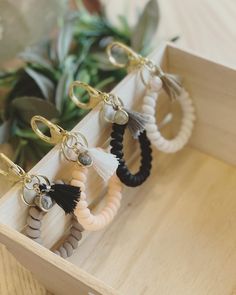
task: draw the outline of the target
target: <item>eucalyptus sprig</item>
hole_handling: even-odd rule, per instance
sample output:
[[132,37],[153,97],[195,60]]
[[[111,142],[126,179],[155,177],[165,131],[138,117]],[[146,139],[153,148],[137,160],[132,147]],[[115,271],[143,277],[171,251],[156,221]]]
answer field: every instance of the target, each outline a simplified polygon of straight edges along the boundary
[[[0,140],[9,142],[14,148],[14,161],[24,167],[29,163],[33,164],[43,157],[51,147],[37,138],[30,127],[30,118],[35,115],[42,115],[48,119],[52,119],[66,129],[71,129],[87,112],[77,108],[68,97],[68,89],[71,82],[75,80],[81,80],[99,89],[108,91],[126,75],[123,70],[116,71],[108,61],[104,51],[107,44],[113,40],[118,40],[131,46],[136,50],[146,53],[157,28],[159,19],[159,12],[157,0],[150,0],[138,19],[137,25],[133,28],[129,26],[127,21],[123,16],[119,17],[120,25],[115,27],[109,21],[100,2],[96,0],[95,9],[87,4],[87,10],[81,3],[78,10],[70,11],[61,22],[59,32],[55,38],[42,42],[36,46],[32,47],[21,53],[19,57],[23,62],[21,67],[5,71],[0,71]],[[84,92],[80,91],[81,98],[86,100],[87,98]]]

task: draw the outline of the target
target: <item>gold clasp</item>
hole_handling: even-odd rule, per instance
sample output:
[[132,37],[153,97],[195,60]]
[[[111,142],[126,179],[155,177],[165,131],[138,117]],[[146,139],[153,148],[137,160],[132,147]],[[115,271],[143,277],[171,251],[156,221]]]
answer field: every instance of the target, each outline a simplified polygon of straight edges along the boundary
[[[95,107],[99,102],[107,99],[108,98],[108,94],[107,94],[95,89],[91,86],[86,83],[79,81],[75,81],[70,85],[69,94],[69,95],[72,101],[79,107],[83,109],[91,109]],[[86,103],[82,102],[80,98],[77,96],[75,92],[76,88],[81,88],[87,91],[89,95],[89,101]]]
[[[126,45],[122,43],[118,42],[113,42],[108,45],[106,50],[110,61],[113,65],[119,68],[127,68],[129,72],[139,68],[146,64],[147,64],[148,60],[147,58],[143,57]],[[117,57],[116,57],[114,53],[115,49],[118,49],[120,54],[123,54],[124,59],[125,57],[126,62],[119,62]]]
[[23,180],[26,176],[27,175],[25,171],[19,166],[10,160],[5,154],[1,153],[0,154],[0,158],[3,163],[7,166],[7,170],[5,171],[2,169],[0,169],[0,174],[2,174],[4,176],[9,176],[13,178],[15,180]]
[[[31,120],[31,126],[34,132],[43,140],[48,143],[52,144],[56,144],[60,143],[63,139],[63,138],[67,133],[67,131],[66,131],[58,125],[53,123],[45,118],[37,115],[38,116],[33,116]],[[39,128],[38,124],[40,124],[40,123],[45,125],[49,128],[50,134],[52,136],[48,136],[43,133]]]

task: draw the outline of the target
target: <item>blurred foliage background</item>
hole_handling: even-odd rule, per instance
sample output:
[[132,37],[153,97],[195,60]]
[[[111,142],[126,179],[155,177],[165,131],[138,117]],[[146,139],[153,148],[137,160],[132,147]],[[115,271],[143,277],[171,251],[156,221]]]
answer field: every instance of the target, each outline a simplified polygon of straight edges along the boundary
[[[68,97],[68,89],[71,82],[75,80],[80,80],[90,84],[98,89],[108,91],[125,76],[125,71],[114,69],[109,62],[105,53],[106,46],[113,40],[118,40],[131,46],[137,51],[145,55],[150,51],[152,37],[157,30],[160,16],[157,0],[150,0],[144,9],[137,17],[137,22],[134,27],[130,27],[127,20],[123,15],[119,16],[119,25],[114,25],[109,21],[102,3],[98,0],[82,1],[75,1],[63,12],[63,16],[55,10],[59,16],[57,28],[53,28],[49,38],[44,38],[35,45],[28,47],[17,55],[17,62],[0,71],[0,143],[8,143],[12,148],[12,159],[24,168],[28,168],[44,156],[51,147],[37,138],[30,127],[30,118],[37,114],[53,120],[63,127],[70,130],[87,112],[77,108]],[[4,38],[4,23],[2,23],[1,33]],[[85,94],[81,91],[81,95],[86,100]],[[36,9],[32,13],[38,14]],[[41,34],[45,30],[40,30]],[[50,15],[49,19],[54,18]]]

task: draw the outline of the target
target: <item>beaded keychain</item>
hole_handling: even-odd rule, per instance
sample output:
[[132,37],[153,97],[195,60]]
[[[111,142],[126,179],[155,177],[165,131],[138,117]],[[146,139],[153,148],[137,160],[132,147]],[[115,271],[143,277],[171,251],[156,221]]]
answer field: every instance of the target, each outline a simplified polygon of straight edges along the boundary
[[[71,184],[81,189],[80,199],[73,212],[74,215],[85,230],[96,231],[102,229],[111,222],[117,213],[120,206],[120,202],[122,197],[121,193],[122,187],[118,178],[116,177],[115,172],[118,166],[118,161],[114,155],[106,152],[99,148],[89,148],[88,143],[84,135],[78,132],[69,132],[63,129],[59,126],[40,116],[34,116],[31,121],[31,124],[34,131],[42,140],[55,145],[60,144],[62,153],[67,160],[78,163],[78,168],[73,170]],[[85,193],[86,186],[88,167],[90,167],[92,166],[108,185],[108,190],[105,197],[106,201],[106,205],[97,215],[93,214],[88,207],[86,192]],[[37,126],[40,124],[48,127],[50,131],[50,136],[46,136]]]
[[[119,68],[128,68],[128,72],[139,69],[142,83],[146,86],[146,92],[143,101],[142,109],[144,114],[146,114],[149,118],[146,128],[147,134],[153,145],[159,150],[168,153],[173,153],[183,148],[187,143],[192,133],[195,119],[195,111],[193,103],[188,94],[181,84],[178,78],[172,74],[164,73],[160,67],[147,58],[143,57],[135,52],[127,46],[119,42],[112,42],[107,48],[107,52],[110,62],[115,66]],[[162,87],[164,89],[173,102],[174,99],[180,104],[183,115],[179,132],[175,138],[169,140],[165,138],[162,135],[156,121],[155,110]],[[119,62],[113,52],[118,48],[120,55],[122,51],[126,58],[126,62]],[[145,79],[144,71],[148,72],[149,76],[148,83]]]
[[[41,231],[42,221],[45,215],[54,205],[56,203],[65,210],[66,213],[74,210],[80,198],[81,191],[79,187],[65,184],[61,181],[55,181],[55,183],[51,183],[46,176],[26,173],[21,167],[11,161],[7,156],[0,152],[0,159],[7,167],[7,171],[0,170],[0,174],[9,177],[12,181],[21,183],[22,187],[20,195],[24,204],[30,207],[29,212],[25,234],[34,241],[41,244]],[[69,235],[65,241],[54,253],[64,258],[70,257],[73,253],[73,250],[78,247],[78,242],[81,238],[83,229],[79,223],[75,220],[73,220]],[[29,192],[31,197],[32,201],[27,201],[27,192],[29,197]],[[68,204],[66,200],[70,200]]]
[[[112,129],[110,145],[111,145],[111,153],[115,155],[119,160],[119,165],[116,171],[116,173],[122,183],[128,186],[133,187],[139,186],[147,179],[150,174],[152,158],[152,152],[149,139],[147,137],[145,129],[145,123],[147,122],[147,118],[143,114],[128,110],[124,106],[122,100],[114,94],[101,92],[93,88],[88,84],[78,81],[74,81],[70,87],[70,97],[75,104],[80,108],[85,109],[90,109],[97,105],[99,102],[103,102],[103,106],[101,109],[103,117],[105,120],[112,123]],[[136,174],[132,174],[129,170],[124,159],[123,148],[124,133],[127,128],[127,126],[134,138],[139,140],[141,152],[141,164],[139,170]],[[77,94],[77,90],[81,88],[87,91],[90,97],[88,103],[82,103]],[[108,116],[106,113],[106,106],[113,111]]]

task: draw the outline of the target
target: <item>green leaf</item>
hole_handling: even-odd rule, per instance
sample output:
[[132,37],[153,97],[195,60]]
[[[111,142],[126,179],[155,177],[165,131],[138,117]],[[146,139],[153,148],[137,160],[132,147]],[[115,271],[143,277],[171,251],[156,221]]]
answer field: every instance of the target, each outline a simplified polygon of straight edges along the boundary
[[46,99],[51,101],[53,97],[54,89],[54,85],[52,81],[42,74],[28,67],[25,70],[25,71],[35,82],[37,84],[43,95]]
[[63,62],[69,51],[72,40],[73,34],[73,22],[71,21],[67,21],[69,22],[66,22],[60,31],[57,42],[57,53],[60,64],[61,63]]
[[26,123],[30,123],[31,118],[35,115],[40,115],[45,117],[48,119],[56,118],[59,116],[59,112],[53,104],[49,102],[36,97],[20,97],[15,99],[14,99],[11,104],[12,107],[15,112],[20,119]]
[[95,62],[96,60],[96,65],[98,69],[105,71],[111,71],[115,69],[116,69],[111,63],[107,57],[107,54],[102,52],[97,52],[92,54],[91,55],[92,58]]
[[19,137],[22,138],[26,139],[30,139],[37,140],[38,138],[38,137],[34,132],[32,129],[21,129],[18,127],[17,126],[14,130],[14,134]]
[[56,89],[55,102],[57,108],[60,112],[61,113],[63,107],[66,91],[66,83],[68,79],[69,73],[65,72],[64,72],[59,80],[58,84]]
[[158,26],[160,16],[159,7],[157,0],[150,0],[145,7],[143,12],[139,18],[138,22],[133,32],[131,39],[131,45],[133,49],[139,52],[142,51],[142,50],[145,46],[150,44],[153,38]]
[[50,70],[54,70],[52,68],[52,64],[45,58],[39,54],[38,54],[35,52],[27,50],[19,54],[19,57],[25,61],[29,63],[34,63],[46,68]]
[[4,121],[0,126],[0,144],[1,144],[7,141],[9,137],[10,121],[8,120],[9,121]]

